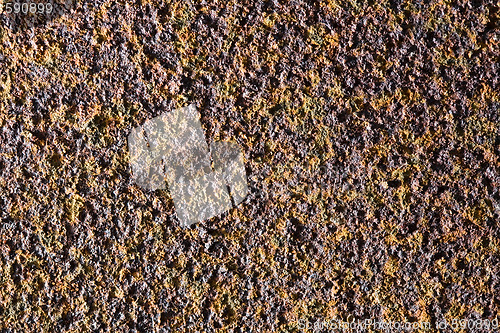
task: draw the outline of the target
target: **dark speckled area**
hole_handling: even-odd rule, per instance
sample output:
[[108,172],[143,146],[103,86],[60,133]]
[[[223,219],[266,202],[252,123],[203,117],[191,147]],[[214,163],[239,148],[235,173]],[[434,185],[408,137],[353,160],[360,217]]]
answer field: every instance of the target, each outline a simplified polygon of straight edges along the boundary
[[[500,255],[499,6],[497,1],[301,1],[81,1],[65,13],[31,26],[0,15],[0,332],[299,332],[301,324],[335,319],[422,322],[436,323],[458,319],[494,319],[500,315]],[[162,113],[193,103],[197,106],[208,142],[233,139],[243,148],[250,193],[242,204],[218,217],[182,229],[168,190],[145,191],[132,182],[126,138],[131,129]]]

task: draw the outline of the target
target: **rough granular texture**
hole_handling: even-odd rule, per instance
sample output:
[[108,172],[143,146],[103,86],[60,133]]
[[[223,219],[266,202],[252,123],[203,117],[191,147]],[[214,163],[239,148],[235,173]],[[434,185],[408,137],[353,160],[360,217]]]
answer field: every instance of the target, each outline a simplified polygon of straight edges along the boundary
[[[157,332],[298,332],[305,326],[334,319],[427,322],[434,326],[446,319],[494,319],[500,315],[500,261],[499,6],[497,1],[404,1],[196,1],[98,1],[79,3],[68,13],[32,27],[0,16],[0,259],[0,329],[5,332],[118,331]],[[195,102],[208,142],[233,139],[243,148],[251,193],[242,204],[219,217],[181,228],[168,190],[147,191],[132,183],[126,138],[131,129],[164,112]]]

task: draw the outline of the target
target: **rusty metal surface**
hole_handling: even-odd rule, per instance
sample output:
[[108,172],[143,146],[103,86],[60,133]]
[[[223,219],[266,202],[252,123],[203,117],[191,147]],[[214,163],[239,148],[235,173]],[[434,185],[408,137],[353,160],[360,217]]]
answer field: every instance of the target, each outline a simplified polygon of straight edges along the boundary
[[[455,319],[493,319],[500,314],[499,149],[499,13],[496,1],[433,1],[429,4],[391,1],[173,1],[141,2],[83,1],[66,13],[30,28],[1,16],[0,37],[0,329],[6,332],[39,331],[300,332],[299,323],[314,323],[335,318],[438,323]],[[184,229],[179,225],[168,190],[147,191],[132,183],[126,139],[131,129],[164,112],[195,102],[208,142],[235,138],[243,150],[251,193],[241,205],[220,216]]]

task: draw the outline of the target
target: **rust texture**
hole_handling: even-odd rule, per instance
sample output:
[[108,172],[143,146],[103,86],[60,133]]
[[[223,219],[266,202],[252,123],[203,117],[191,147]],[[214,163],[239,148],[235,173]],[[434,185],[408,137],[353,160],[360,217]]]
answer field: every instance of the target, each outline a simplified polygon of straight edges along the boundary
[[[30,26],[13,18],[0,16],[0,331],[5,332],[80,332],[84,331],[189,332],[299,332],[299,321],[312,323],[335,318],[436,323],[445,319],[493,319],[500,315],[500,253],[499,14],[497,1],[309,1],[97,1],[81,1],[67,12]],[[182,229],[168,190],[145,191],[131,181],[126,137],[132,129],[164,112],[195,102],[208,143],[234,138],[244,151],[250,194],[241,205],[218,217]]]

